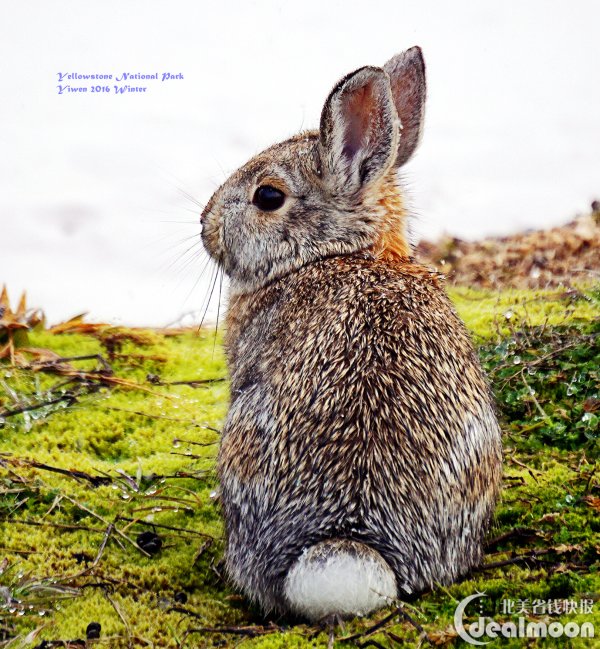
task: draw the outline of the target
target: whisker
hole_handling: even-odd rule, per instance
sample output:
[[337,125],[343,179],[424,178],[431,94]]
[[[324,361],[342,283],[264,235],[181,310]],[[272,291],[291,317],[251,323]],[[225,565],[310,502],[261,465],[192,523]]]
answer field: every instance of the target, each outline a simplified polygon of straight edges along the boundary
[[182,253],[177,256],[164,270],[167,271],[171,269],[175,264],[181,262],[188,254],[192,250],[202,243],[201,240],[196,240]]
[[195,233],[181,238],[174,243],[183,243],[193,239],[197,239],[199,240],[201,239],[201,235],[200,231]]
[[[198,311],[202,313],[208,305],[207,301],[207,297],[210,298],[210,287],[213,282],[213,279],[216,278],[216,273],[218,269],[210,257],[208,265],[203,268],[203,273],[210,268],[210,274],[207,286],[207,289],[201,302],[200,303]],[[188,295],[188,299],[191,294],[191,291]]]
[[[155,222],[157,223],[179,224],[192,225],[198,226],[199,221],[197,220],[193,220],[189,219],[191,220],[181,220],[183,221],[175,220],[159,220]],[[192,212],[195,213],[197,212],[194,210],[189,210],[189,208],[182,208]]]
[[183,189],[181,187],[177,187],[178,192],[183,196],[192,202],[196,205],[201,209],[204,209],[205,205],[205,203],[201,203],[200,201]]
[[[195,234],[193,235],[185,236],[171,242],[168,246],[164,247],[158,254],[162,256],[163,255],[172,252],[176,248],[183,245],[187,244],[190,240],[195,239],[194,245],[201,243],[200,234]],[[143,247],[146,248],[153,246],[159,243],[161,243],[171,235],[166,235],[154,241],[146,243]]]
[[[201,250],[200,254],[196,254],[197,251],[192,251],[184,262],[182,257],[180,267],[174,271],[174,276],[179,277],[188,270],[191,265],[199,259],[203,259],[201,258],[204,257]],[[211,260],[205,261],[205,268],[210,261]]]
[[204,323],[212,297],[218,276],[218,270],[219,270],[218,266],[214,269],[217,271],[214,275],[214,280],[212,280],[212,284],[204,312],[201,319],[198,329],[199,332]]
[[201,249],[197,248],[196,249],[185,254],[176,256],[169,262],[165,261],[162,265],[161,269],[161,273],[169,273],[176,279],[180,277],[192,263],[202,259],[202,253]]
[[222,295],[222,288],[224,275],[224,271],[221,267],[220,271],[219,290],[217,309],[217,313],[215,330],[214,337],[212,354],[212,358],[214,359],[218,330],[220,312]]
[[[224,179],[228,178],[230,174],[226,173],[221,164],[219,160],[213,157],[214,162],[216,163],[220,170],[223,176],[223,180]],[[213,181],[214,183],[214,178]]]
[[[167,209],[161,209],[157,207],[142,207],[141,209],[145,212],[151,213],[160,214],[172,215],[174,211],[183,210],[190,211],[194,213],[194,214],[198,214],[198,210],[186,207],[180,204],[179,204]],[[170,223],[174,223],[178,222],[173,220],[169,219],[163,222]]]
[[[204,276],[209,266],[211,265],[212,261],[208,256],[200,271],[198,276],[193,285],[187,294],[184,300],[183,304],[185,305],[188,301],[201,280]],[[182,284],[186,276],[182,276],[177,286],[178,287]],[[189,267],[189,261],[185,266],[185,268]],[[178,274],[182,273],[183,269],[178,273]],[[192,256],[192,260],[194,259]]]
[[[193,234],[189,234],[191,224],[187,223],[185,228],[183,227],[177,227],[168,232],[164,231],[157,232],[151,237],[149,233],[147,238],[142,245],[142,249],[161,246],[159,254],[164,253],[164,245],[167,241],[170,245],[168,250],[177,245],[192,239],[192,238],[202,236],[196,223]],[[180,236],[184,233],[188,233],[184,236]]]
[[190,194],[191,193],[185,191],[182,187],[185,183],[183,179],[179,177],[171,171],[155,163],[163,177],[163,180],[185,197],[203,210],[204,205]]

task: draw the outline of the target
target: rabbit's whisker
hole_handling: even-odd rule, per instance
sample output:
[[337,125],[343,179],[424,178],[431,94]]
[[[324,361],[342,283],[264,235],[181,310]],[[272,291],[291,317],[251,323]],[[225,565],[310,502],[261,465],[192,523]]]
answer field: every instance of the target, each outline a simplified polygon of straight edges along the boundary
[[207,261],[205,256],[202,250],[197,249],[190,253],[185,261],[182,260],[181,266],[174,273],[176,277],[181,277],[185,278],[187,275],[186,271],[199,259],[205,259],[203,269],[207,266],[210,260]]
[[204,323],[212,297],[216,284],[218,276],[218,267],[215,267],[213,274],[211,278],[210,290],[208,294],[208,299],[206,300],[206,304],[200,323],[198,327],[199,331],[201,329]]
[[184,304],[187,303],[193,293],[197,287],[199,283],[205,274],[207,269],[211,264],[211,259],[207,258],[199,274],[190,290],[187,295],[184,301]]
[[223,284],[224,272],[222,267],[220,267],[219,290],[217,308],[216,326],[215,327],[213,346],[213,359],[214,357],[217,338],[219,321],[221,305],[222,295],[222,288]]
[[200,208],[200,210],[204,210],[205,204],[201,202],[189,193],[180,187],[177,188],[181,195],[189,200],[194,204]]
[[[163,270],[165,271],[169,271],[175,268],[179,263],[184,265],[179,267],[179,273],[188,265],[190,261],[196,259],[196,253],[201,242],[197,241],[182,252],[176,254]],[[172,246],[172,248],[177,246]]]

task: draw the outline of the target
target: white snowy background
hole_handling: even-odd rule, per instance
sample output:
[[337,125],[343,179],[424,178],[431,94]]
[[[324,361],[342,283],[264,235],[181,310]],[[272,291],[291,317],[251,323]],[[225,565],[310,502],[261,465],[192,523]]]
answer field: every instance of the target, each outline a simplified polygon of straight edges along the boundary
[[[14,302],[24,288],[32,305],[44,307],[51,323],[88,310],[91,319],[130,324],[165,325],[200,307],[207,292],[210,268],[201,276],[205,259],[197,242],[199,208],[183,192],[204,203],[229,173],[264,147],[299,130],[316,126],[324,99],[337,78],[364,64],[382,64],[396,52],[418,43],[423,48],[428,68],[429,92],[425,136],[417,156],[404,168],[418,236],[435,237],[444,231],[465,238],[554,225],[588,209],[591,200],[600,197],[600,3],[593,0],[468,1],[394,0],[387,2],[305,0],[301,2],[159,0],[34,1],[4,2],[0,27],[0,284],[6,282]],[[58,94],[58,72],[94,73],[155,72],[183,73],[184,81],[149,82],[146,94]]]

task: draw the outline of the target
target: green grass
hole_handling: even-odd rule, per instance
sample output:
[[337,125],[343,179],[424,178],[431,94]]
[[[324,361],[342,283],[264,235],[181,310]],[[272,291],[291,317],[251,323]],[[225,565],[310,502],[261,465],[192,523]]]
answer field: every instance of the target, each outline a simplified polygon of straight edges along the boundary
[[[226,370],[219,342],[211,331],[165,336],[158,333],[116,330],[94,335],[54,334],[39,328],[29,334],[28,346],[49,349],[63,357],[101,354],[109,362],[114,376],[130,383],[119,385],[97,372],[98,359],[71,361],[70,365],[88,376],[68,383],[64,365],[60,374],[0,364],[0,412],[27,409],[0,422],[0,647],[66,646],[61,641],[84,639],[87,625],[97,621],[102,627],[99,646],[195,647],[199,646],[288,647],[327,647],[328,633],[284,619],[265,619],[226,584],[222,576],[223,530],[217,501],[214,465],[219,429],[227,408]],[[405,607],[410,619],[396,616],[370,636],[364,632],[395,609],[382,610],[367,620],[355,620],[336,630],[336,648],[374,641],[374,646],[397,647],[400,639],[412,646],[420,642],[420,624],[434,645],[467,646],[452,629],[454,611],[461,598],[484,591],[483,612],[500,622],[512,618],[501,610],[503,600],[551,600],[594,600],[593,612],[550,616],[527,614],[528,619],[593,622],[599,634],[600,546],[599,426],[600,408],[600,291],[512,291],[494,293],[453,288],[450,295],[473,334],[495,392],[503,420],[506,480],[485,562],[501,565],[478,571],[462,582],[422,596]],[[540,639],[537,646],[592,647],[597,639]],[[135,542],[144,531],[157,534],[158,552],[145,554]],[[523,638],[495,642],[504,647],[526,647]],[[214,628],[243,628],[243,635],[214,632]],[[362,633],[353,643],[341,640]]]

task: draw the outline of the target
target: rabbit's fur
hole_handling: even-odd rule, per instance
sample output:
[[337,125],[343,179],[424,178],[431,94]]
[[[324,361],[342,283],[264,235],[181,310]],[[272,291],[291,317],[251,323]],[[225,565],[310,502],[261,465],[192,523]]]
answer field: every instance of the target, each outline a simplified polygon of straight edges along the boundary
[[[481,560],[481,541],[493,514],[501,475],[501,441],[492,398],[467,332],[446,295],[439,275],[413,262],[405,233],[405,212],[395,170],[411,156],[419,139],[425,100],[425,70],[420,48],[413,48],[393,58],[384,68],[366,67],[348,75],[334,87],[323,108],[319,131],[304,133],[267,149],[234,173],[212,197],[202,216],[204,245],[231,279],[225,344],[231,378],[231,401],[222,436],[218,466],[227,538],[226,566],[234,583],[265,609],[295,613],[313,620],[328,615],[362,615],[398,596],[408,596],[458,578]],[[283,192],[283,206],[267,212],[256,204],[256,188],[267,185]]]

